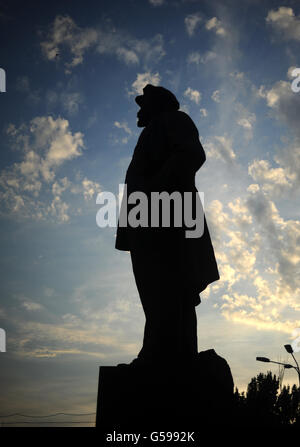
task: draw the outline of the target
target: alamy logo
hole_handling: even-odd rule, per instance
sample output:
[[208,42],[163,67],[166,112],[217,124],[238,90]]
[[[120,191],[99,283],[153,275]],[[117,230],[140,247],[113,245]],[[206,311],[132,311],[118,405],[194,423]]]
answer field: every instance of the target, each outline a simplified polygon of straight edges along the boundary
[[299,352],[300,350],[300,328],[296,328],[293,332],[292,336],[298,338],[295,338],[291,344],[292,347],[294,352]]
[[6,92],[6,74],[4,69],[0,68],[0,92]]
[[292,76],[295,77],[296,77],[292,82],[291,87],[292,91],[296,93],[300,92],[300,85],[299,87],[300,81],[300,68],[294,68],[291,73]]
[[0,352],[6,352],[6,334],[4,329],[0,328]]
[[[202,236],[204,231],[204,216],[203,205],[204,197],[203,193],[195,192],[184,192],[183,194],[178,191],[169,193],[165,191],[161,192],[152,192],[148,195],[141,191],[135,191],[127,196],[127,184],[119,184],[119,226],[136,228],[139,227],[172,227],[170,226],[181,227],[184,225],[191,230],[185,230],[185,238],[198,238]],[[117,226],[117,199],[113,193],[108,191],[103,191],[97,195],[96,201],[101,207],[97,213],[96,218],[97,225],[101,228]],[[150,217],[149,214],[149,209],[148,205],[150,205]],[[173,206],[173,210],[171,210],[171,202]]]

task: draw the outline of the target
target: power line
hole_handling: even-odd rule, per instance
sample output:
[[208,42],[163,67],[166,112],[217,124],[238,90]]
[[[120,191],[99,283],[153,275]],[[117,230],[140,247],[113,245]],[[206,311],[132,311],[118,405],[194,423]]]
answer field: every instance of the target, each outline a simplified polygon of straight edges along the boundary
[[10,425],[17,424],[80,424],[91,423],[95,423],[95,421],[33,421],[35,422],[29,421],[13,421],[15,422],[7,421],[1,421],[0,424]]
[[0,415],[0,418],[5,418],[17,416],[23,417],[34,418],[38,418],[53,417],[61,415],[70,416],[85,416],[96,415],[96,413],[94,412],[92,413],[82,413],[78,414],[70,413],[59,413],[44,415],[43,416],[37,415],[28,415],[19,413],[15,413],[6,415]]

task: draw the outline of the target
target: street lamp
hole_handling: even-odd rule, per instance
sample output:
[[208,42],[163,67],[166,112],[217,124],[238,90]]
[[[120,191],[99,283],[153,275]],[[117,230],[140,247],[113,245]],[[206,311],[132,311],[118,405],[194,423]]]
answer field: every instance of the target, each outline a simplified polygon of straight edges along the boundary
[[256,357],[256,359],[257,361],[273,363],[277,364],[282,365],[287,369],[291,368],[295,368],[294,366],[289,364],[273,361],[268,358],[264,357]]
[[285,347],[285,348],[288,353],[291,354],[296,364],[296,366],[291,366],[297,371],[298,375],[299,381],[299,387],[300,385],[300,370],[299,365],[294,355],[294,352],[292,346],[289,344],[283,346]]
[[258,361],[272,363],[283,365],[285,369],[288,369],[293,368],[297,371],[299,380],[299,387],[300,385],[300,369],[298,364],[293,354],[293,349],[291,345],[286,345],[284,346],[286,350],[286,351],[292,355],[295,362],[297,366],[291,365],[290,364],[273,361],[268,358],[264,357],[256,357],[257,362]]

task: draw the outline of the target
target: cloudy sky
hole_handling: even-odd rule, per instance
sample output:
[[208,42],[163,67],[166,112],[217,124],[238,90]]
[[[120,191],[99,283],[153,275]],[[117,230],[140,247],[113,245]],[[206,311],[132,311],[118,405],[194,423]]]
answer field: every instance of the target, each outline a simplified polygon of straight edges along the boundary
[[[1,414],[13,413],[42,414],[61,412],[90,413],[96,410],[98,366],[132,361],[141,347],[144,319],[132,273],[129,253],[115,250],[115,229],[96,226],[96,195],[103,190],[118,193],[140,132],[136,125],[137,106],[133,99],[147,83],[164,86],[175,93],[184,111],[195,121],[208,159],[196,176],[197,189],[204,192],[206,214],[222,279],[201,294],[202,302],[197,308],[199,350],[213,348],[230,363],[236,386],[243,391],[252,377],[261,371],[266,372],[271,366],[254,361],[256,356],[268,356],[276,360],[289,360],[282,345],[293,342],[300,324],[300,212],[299,201],[300,179],[300,94],[291,89],[293,68],[299,67],[300,5],[298,1],[139,0],[63,1],[42,2],[9,0],[0,2],[1,67],[6,71],[6,91],[0,94],[1,120],[0,184],[1,276],[0,327],[6,330],[7,353],[0,353],[0,396]],[[286,370],[284,381],[293,385],[297,378],[294,370]]]

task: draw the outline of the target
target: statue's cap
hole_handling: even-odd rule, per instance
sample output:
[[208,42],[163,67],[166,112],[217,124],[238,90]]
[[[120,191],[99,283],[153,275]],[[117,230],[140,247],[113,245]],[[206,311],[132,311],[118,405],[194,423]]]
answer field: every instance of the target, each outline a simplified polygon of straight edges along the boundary
[[162,105],[173,110],[179,110],[180,105],[177,99],[173,93],[167,89],[163,87],[159,86],[154,86],[148,83],[143,89],[143,95],[140,95],[135,98],[136,103],[141,107],[144,105],[145,100],[149,99],[155,103]]

